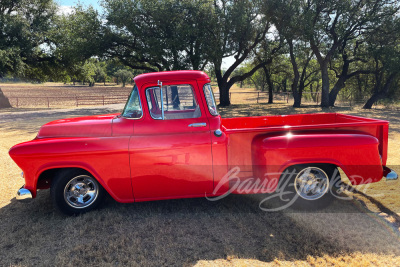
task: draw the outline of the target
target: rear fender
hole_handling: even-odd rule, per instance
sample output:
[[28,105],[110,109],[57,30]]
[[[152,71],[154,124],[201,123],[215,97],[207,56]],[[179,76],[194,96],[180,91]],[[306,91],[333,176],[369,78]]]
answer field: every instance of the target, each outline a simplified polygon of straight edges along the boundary
[[259,136],[255,137],[252,144],[253,174],[257,177],[263,177],[269,180],[268,184],[277,184],[281,173],[290,166],[301,164],[324,163],[336,165],[342,169],[348,177],[352,184],[362,184],[376,182],[382,179],[383,173],[383,169],[379,154],[378,147],[379,143],[377,138],[369,135],[357,134],[329,134],[305,133],[299,134],[293,133],[287,133],[282,135],[272,136]]

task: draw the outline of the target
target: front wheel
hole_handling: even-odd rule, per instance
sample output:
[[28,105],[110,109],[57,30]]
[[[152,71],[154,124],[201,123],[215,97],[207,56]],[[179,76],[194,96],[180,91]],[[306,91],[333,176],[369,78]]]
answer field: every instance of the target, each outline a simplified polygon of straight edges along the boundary
[[93,176],[83,171],[77,170],[65,170],[58,173],[51,185],[51,196],[54,204],[60,211],[68,215],[75,215],[84,213],[94,209],[100,205],[104,198],[105,191]]

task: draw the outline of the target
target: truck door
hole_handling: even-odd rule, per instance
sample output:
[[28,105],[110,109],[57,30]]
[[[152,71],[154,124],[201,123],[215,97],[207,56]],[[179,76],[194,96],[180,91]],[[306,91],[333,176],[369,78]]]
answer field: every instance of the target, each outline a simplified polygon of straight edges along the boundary
[[134,133],[130,141],[130,161],[133,193],[136,201],[169,198],[202,196],[213,191],[213,180],[210,127],[202,107],[200,94],[195,81],[183,82],[164,82],[162,89],[155,84],[150,84],[141,90],[141,95],[145,116],[144,120],[136,121],[134,125]]

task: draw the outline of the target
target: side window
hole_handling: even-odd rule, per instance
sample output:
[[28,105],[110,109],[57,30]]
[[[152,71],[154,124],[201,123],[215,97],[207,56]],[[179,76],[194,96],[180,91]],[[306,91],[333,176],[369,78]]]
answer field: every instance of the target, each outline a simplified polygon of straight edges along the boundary
[[135,85],[129,97],[129,99],[122,113],[122,116],[128,118],[132,118],[137,119],[142,117],[142,110],[138,89]]
[[207,104],[210,114],[214,116],[218,115],[217,107],[216,107],[214,95],[210,84],[205,84],[203,89],[204,91],[205,96]]
[[[181,119],[196,118],[201,117],[201,112],[192,87],[189,85],[171,85],[167,86],[162,86],[163,97],[164,119],[166,120],[177,119]],[[146,90],[146,96],[148,104],[151,117],[155,119],[162,119],[161,91],[159,87],[152,87],[147,89]]]

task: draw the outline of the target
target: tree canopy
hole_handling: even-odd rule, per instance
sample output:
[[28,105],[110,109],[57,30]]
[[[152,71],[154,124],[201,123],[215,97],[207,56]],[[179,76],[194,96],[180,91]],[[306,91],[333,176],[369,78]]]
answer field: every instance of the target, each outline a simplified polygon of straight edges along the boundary
[[[334,0],[330,1],[310,0],[239,0],[101,0],[102,10],[98,11],[91,7],[75,6],[70,14],[57,13],[57,4],[51,0],[5,0],[0,2],[0,77],[9,74],[36,80],[80,80],[92,84],[113,78],[124,83],[121,74],[128,77],[135,72],[147,72],[186,69],[206,70],[216,80],[220,94],[220,106],[230,105],[229,90],[236,83],[254,83],[256,87],[269,92],[269,102],[273,103],[273,92],[290,91],[294,97],[294,107],[300,107],[304,92],[321,92],[321,107],[334,106],[339,92],[343,90],[352,90],[357,97],[368,96],[364,108],[369,108],[380,99],[397,95],[400,81],[398,53],[400,40],[399,14],[400,4],[397,0]],[[222,63],[230,58],[228,66]]]
[[9,72],[15,73],[22,76],[29,73],[29,69],[41,66],[53,59],[46,48],[49,43],[47,36],[48,32],[52,29],[52,22],[56,15],[56,4],[51,0],[2,0],[0,3],[0,78]]

